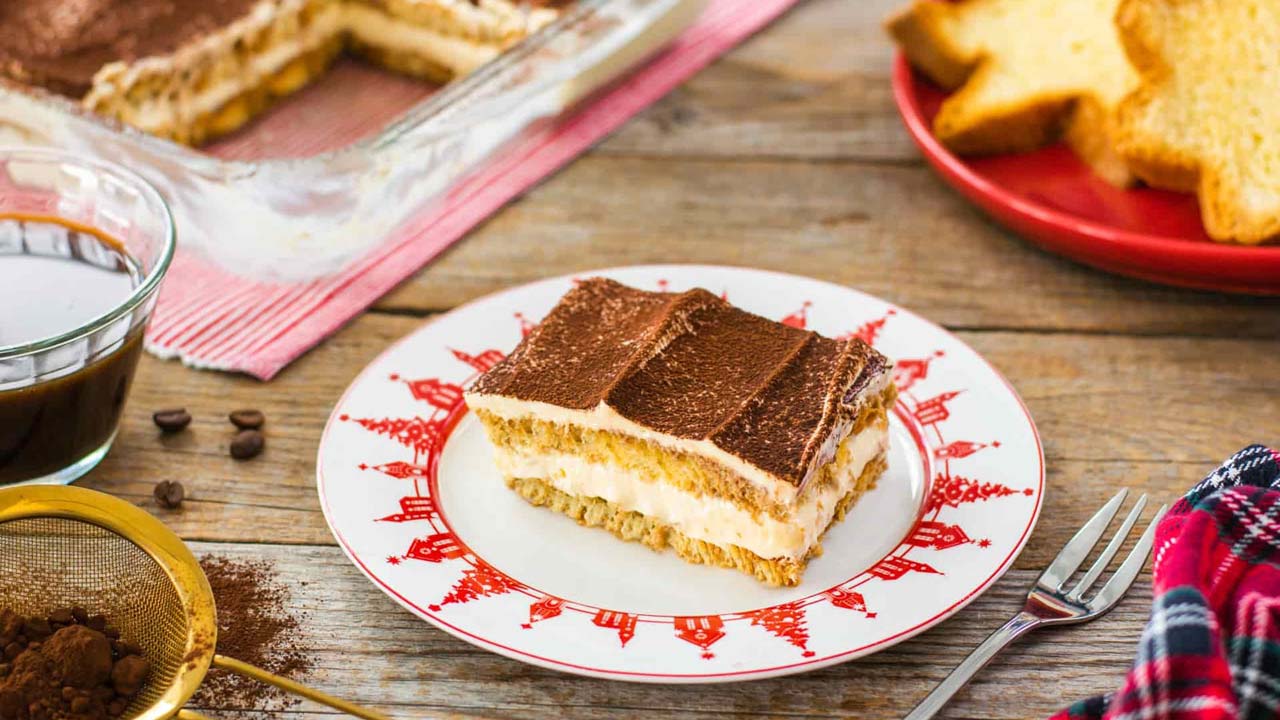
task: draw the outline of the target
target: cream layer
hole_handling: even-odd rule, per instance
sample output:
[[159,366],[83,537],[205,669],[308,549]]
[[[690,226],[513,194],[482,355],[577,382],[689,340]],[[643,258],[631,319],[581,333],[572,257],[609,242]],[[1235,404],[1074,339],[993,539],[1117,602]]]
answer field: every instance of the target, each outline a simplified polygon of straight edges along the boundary
[[637,473],[615,465],[586,462],[577,456],[561,454],[536,455],[497,448],[496,459],[499,470],[509,477],[542,479],[560,491],[573,496],[600,498],[618,506],[674,527],[686,536],[721,546],[736,545],[767,559],[803,560],[831,522],[840,500],[851,491],[867,465],[888,450],[888,433],[885,427],[873,426],[843,440],[849,451],[832,474],[834,481],[801,494],[785,522],[762,512],[754,514],[723,498],[696,495],[673,485],[652,481]]
[[[451,33],[487,40],[500,40],[527,34],[546,25],[558,17],[559,11],[551,8],[533,7],[519,0],[383,0],[375,5],[385,6],[390,14],[404,18],[416,25],[435,23],[438,28],[443,24]],[[350,7],[369,4],[369,0],[336,0]]]
[[[428,6],[444,16],[434,18],[436,24],[457,24],[449,30],[415,23],[412,19],[388,13],[373,6],[339,0],[325,2],[307,27],[290,40],[278,40],[266,51],[254,56],[243,71],[193,93],[179,84],[184,68],[197,67],[227,53],[238,40],[267,30],[282,13],[300,12],[306,0],[264,0],[242,19],[169,55],[144,58],[133,63],[115,62],[104,67],[94,78],[93,87],[81,102],[86,108],[108,111],[128,123],[149,131],[161,131],[184,124],[216,111],[309,52],[345,32],[368,45],[397,52],[416,52],[458,75],[467,74],[500,54],[505,47],[500,38],[536,31],[557,17],[555,12],[547,9],[525,10],[507,0],[486,0],[477,6],[466,0],[401,0],[406,11]],[[175,79],[175,90],[155,94],[139,103],[129,101],[126,91],[144,78],[167,75]]]
[[354,38],[368,45],[386,50],[417,53],[448,69],[458,76],[465,75],[497,56],[504,49],[500,44],[479,42],[455,35],[446,34],[428,27],[415,25],[370,6],[349,4],[343,10],[345,27]]
[[[674,451],[705,457],[721,464],[761,489],[770,501],[786,506],[794,504],[806,485],[808,479],[798,487],[722,449],[709,440],[694,440],[678,438],[651,429],[627,419],[603,402],[589,410],[575,410],[536,401],[525,401],[497,395],[465,393],[466,404],[473,410],[483,410],[508,419],[530,417],[549,422],[629,435]],[[836,427],[825,440],[812,467],[816,468],[833,461],[838,444],[849,434],[853,420],[868,400],[876,398],[883,394],[891,381],[890,373],[886,372],[871,381],[854,402],[855,408],[850,420]]]

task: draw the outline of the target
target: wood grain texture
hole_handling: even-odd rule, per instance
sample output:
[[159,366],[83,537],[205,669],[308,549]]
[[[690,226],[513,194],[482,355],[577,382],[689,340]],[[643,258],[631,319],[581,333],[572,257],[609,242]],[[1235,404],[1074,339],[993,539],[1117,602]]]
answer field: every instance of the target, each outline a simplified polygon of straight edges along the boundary
[[[436,718],[452,713],[498,718],[562,717],[567,720],[900,717],[1020,604],[1025,587],[1090,513],[1122,485],[1170,501],[1224,457],[1250,441],[1280,442],[1280,302],[1174,290],[1104,275],[1040,252],[988,222],[925,169],[895,116],[888,81],[891,52],[878,23],[898,0],[810,0],[645,113],[589,154],[506,210],[268,384],[144,359],[117,447],[84,483],[146,506],[203,552],[270,561],[294,592],[293,605],[308,616],[302,641],[316,656],[315,685],[403,717]],[[419,621],[366,582],[333,543],[315,499],[314,472],[318,439],[333,404],[364,365],[431,315],[487,293],[541,277],[652,261],[750,265],[818,277],[873,292],[943,323],[986,356],[1017,387],[1038,423],[1047,454],[1048,486],[1040,525],[1009,575],[970,607],[930,632],[869,658],[782,680],[689,687],[659,687],[589,680],[533,668],[471,647]],[[1007,651],[955,700],[942,717],[1021,718],[1043,716],[1073,699],[1113,688],[1128,665],[1150,604],[1145,580],[1114,613],[1087,628],[1046,631]],[[259,407],[268,415],[266,452],[250,462],[235,462],[226,453],[233,432],[225,413],[241,407]],[[196,418],[187,433],[162,437],[149,420],[152,410],[184,404]],[[182,480],[190,498],[178,511],[161,510],[149,497],[161,479]],[[291,717],[330,717],[325,709],[302,705]]]
[[[307,649],[317,665],[309,680],[318,688],[336,692],[401,718],[433,717],[444,710],[497,718],[543,718],[553,714],[568,720],[635,717],[637,713],[666,718],[800,718],[900,717],[1016,607],[1036,573],[1015,569],[964,612],[925,635],[867,658],[782,680],[695,686],[655,686],[591,680],[532,667],[482,651],[432,628],[389,601],[359,574],[337,548],[194,544],[196,553],[269,561],[293,591],[292,604],[308,618],[298,643]],[[1086,629],[1043,631],[1007,652],[949,708],[945,717],[1023,718],[1049,714],[1067,698],[1106,691],[1129,663],[1150,599],[1146,591],[1135,591],[1109,616]],[[302,712],[324,711],[308,705]]]
[[645,156],[718,158],[733,161],[749,158],[799,159],[824,162],[849,161],[919,164],[919,157],[899,120],[888,80],[893,50],[879,23],[900,0],[811,0],[800,5],[780,22],[691,80],[601,145],[599,154]]
[[952,328],[1269,338],[1280,337],[1280,301],[1181,291],[1103,274],[1048,254],[995,227],[924,168],[842,162],[824,163],[748,159],[735,161],[593,156],[584,157],[552,181],[512,206],[382,300],[378,309],[414,313],[450,308],[481,295],[535,279],[625,264],[656,263],[712,263],[756,266],[829,280],[882,296]]

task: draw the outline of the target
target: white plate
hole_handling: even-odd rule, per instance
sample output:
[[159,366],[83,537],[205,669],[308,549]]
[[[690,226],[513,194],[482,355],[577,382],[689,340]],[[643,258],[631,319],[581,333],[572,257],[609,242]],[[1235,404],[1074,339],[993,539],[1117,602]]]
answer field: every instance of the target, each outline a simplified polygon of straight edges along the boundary
[[857,334],[898,362],[894,373],[901,394],[893,416],[889,472],[829,534],[798,588],[770,589],[738,571],[691,565],[527,504],[504,486],[481,427],[462,405],[459,390],[518,343],[523,333],[571,287],[572,277],[542,281],[490,296],[439,317],[393,346],[363,371],[336,406],[320,444],[317,475],[321,503],[333,534],[355,564],[387,594],[435,626],[476,645],[525,662],[588,676],[648,682],[716,682],[777,676],[823,667],[882,649],[933,626],[966,605],[1006,571],[1029,538],[1044,497],[1043,457],[1036,429],[1022,402],[1001,375],[968,346],[941,328],[903,309],[854,290],[805,278],[740,268],[678,265],[621,268],[596,272],[640,288],[679,290],[704,286],[747,310],[833,336]]

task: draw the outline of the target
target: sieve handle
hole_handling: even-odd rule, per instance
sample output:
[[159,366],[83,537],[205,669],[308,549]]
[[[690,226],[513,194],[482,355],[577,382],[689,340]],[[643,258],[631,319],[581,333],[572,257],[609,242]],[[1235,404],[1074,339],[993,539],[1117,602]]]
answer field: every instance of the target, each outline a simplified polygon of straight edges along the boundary
[[[213,666],[268,684],[285,691],[341,711],[348,714],[368,720],[391,720],[388,716],[318,691],[286,678],[276,675],[244,662],[220,655],[214,655],[212,662]],[[207,720],[192,712],[190,720]]]

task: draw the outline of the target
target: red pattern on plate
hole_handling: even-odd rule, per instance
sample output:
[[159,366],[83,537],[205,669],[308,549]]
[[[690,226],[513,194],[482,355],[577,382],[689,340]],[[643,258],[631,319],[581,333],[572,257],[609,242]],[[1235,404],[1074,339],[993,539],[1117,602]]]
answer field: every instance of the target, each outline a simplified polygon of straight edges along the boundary
[[744,614],[752,626],[761,626],[777,637],[784,639],[794,646],[800,649],[803,657],[813,657],[815,653],[808,649],[809,632],[805,624],[805,609],[799,602],[791,602],[749,612]]
[[966,477],[942,473],[935,477],[926,506],[926,512],[939,510],[945,507],[957,507],[963,503],[983,501],[998,497],[1005,497],[1019,492],[1030,495],[1029,489],[1017,491],[1001,483],[976,481]]
[[708,660],[712,659],[716,656],[710,651],[710,647],[726,636],[724,629],[725,623],[724,616],[718,615],[705,615],[707,616],[674,617],[672,621],[677,637],[702,649],[702,658]]
[[394,522],[399,523],[425,520],[429,521],[438,514],[433,498],[426,496],[409,496],[400,499],[401,512],[377,519],[383,522]]
[[625,648],[626,644],[635,636],[635,631],[639,615],[616,611],[600,609],[592,619],[593,624],[599,627],[617,631],[621,646]]
[[[927,377],[930,363],[935,359],[943,356],[945,352],[938,350],[931,356],[920,359],[900,359],[895,363],[894,374],[894,382],[900,392],[908,390],[921,380]],[[871,335],[874,341],[874,331],[867,330],[866,334]]]
[[855,591],[842,589],[837,587],[823,593],[823,597],[832,605],[839,608],[860,612],[870,617],[874,617],[874,613],[868,613],[864,595]]
[[529,619],[527,623],[522,624],[522,629],[531,629],[533,624],[559,616],[562,611],[564,603],[562,599],[552,596],[546,596],[535,601],[530,605],[529,614]]
[[999,447],[999,441],[994,441],[991,443],[980,443],[968,441],[956,441],[943,446],[939,447],[934,450],[934,455],[935,459],[962,459],[971,455],[987,447]]
[[855,330],[838,337],[841,341],[855,338],[860,339],[870,345],[875,345],[877,337],[887,322],[897,311],[892,310],[888,310],[885,315],[879,318],[868,321]]
[[807,301],[802,304],[800,309],[784,317],[780,322],[785,325],[796,328],[803,329],[807,328],[807,315],[808,309],[812,306],[811,302]]
[[931,547],[937,550],[942,550],[973,542],[959,525],[951,525],[933,520],[921,520],[915,527],[905,542],[916,547]]
[[[503,353],[491,349],[475,354],[452,348],[448,351],[468,369],[466,377],[406,379],[400,372],[387,376],[390,381],[404,384],[411,396],[431,408],[426,415],[401,418],[354,418],[341,413],[339,421],[354,422],[370,432],[392,438],[413,452],[412,459],[360,464],[358,469],[412,482],[415,494],[400,499],[400,512],[377,518],[373,522],[428,522],[434,531],[413,539],[404,555],[385,559],[394,566],[407,559],[435,564],[461,560],[460,576],[450,591],[428,610],[435,611],[517,591],[532,598],[527,617],[511,618],[526,630],[537,623],[564,615],[586,618],[593,626],[616,633],[624,649],[642,625],[671,624],[678,638],[699,648],[704,659],[714,659],[713,647],[737,626],[760,627],[794,647],[802,658],[812,657],[806,623],[807,608],[819,602],[861,613],[867,620],[875,620],[876,613],[867,611],[866,589],[874,590],[873,582],[895,581],[910,573],[942,575],[945,571],[931,563],[908,557],[915,550],[941,551],[970,544],[988,548],[990,541],[973,541],[961,526],[937,519],[947,510],[963,504],[1017,495],[1033,496],[1034,488],[1015,489],[999,483],[982,482],[950,473],[949,463],[988,448],[999,448],[1000,442],[954,441],[943,446],[938,424],[950,417],[946,404],[963,391],[953,390],[919,401],[910,395],[911,386],[927,377],[932,364],[945,356],[941,350],[919,360],[902,360],[895,371],[900,393],[895,413],[914,430],[922,455],[930,455],[923,433],[931,431],[937,441],[931,454],[944,465],[934,480],[920,520],[900,545],[870,568],[840,585],[798,600],[746,612],[699,616],[669,616],[627,613],[549,595],[519,582],[478,557],[455,533],[435,502],[437,461],[450,433],[466,411],[461,389],[502,359]],[[883,316],[867,321],[843,337],[873,341],[896,312],[891,309]],[[811,303],[807,302],[784,320],[792,326],[804,328]],[[514,314],[523,334],[532,326],[521,312]]]
[[447,560],[464,558],[469,552],[460,542],[456,535],[451,532],[443,532],[413,539],[403,559],[409,559],[435,563],[440,563]]
[[918,403],[912,411],[912,415],[921,426],[928,426],[935,425],[950,418],[950,413],[945,404],[960,394],[962,390],[946,392]]
[[432,611],[440,611],[444,605],[455,604],[463,604],[479,598],[505,594],[512,591],[524,589],[523,585],[479,558],[475,558],[471,563],[471,567],[463,571],[463,576],[440,602],[429,606]]

